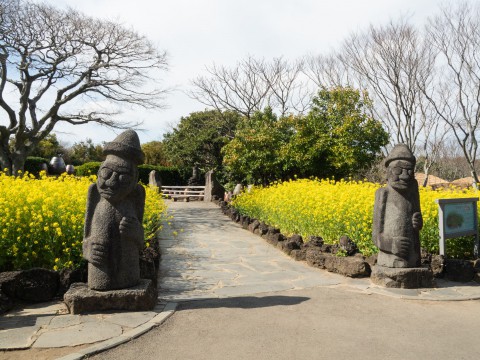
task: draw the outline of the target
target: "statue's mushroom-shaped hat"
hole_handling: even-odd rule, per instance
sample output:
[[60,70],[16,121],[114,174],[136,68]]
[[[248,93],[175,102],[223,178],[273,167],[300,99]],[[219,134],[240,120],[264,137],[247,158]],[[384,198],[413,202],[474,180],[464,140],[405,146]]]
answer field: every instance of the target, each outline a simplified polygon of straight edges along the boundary
[[137,165],[143,164],[144,158],[144,154],[141,149],[140,145],[140,141],[138,136],[136,132],[132,130],[127,130],[119,135],[111,142],[105,144],[103,152],[106,155],[115,155],[121,158],[126,159],[132,161]]
[[385,167],[388,167],[389,163],[395,160],[402,160],[410,162],[414,165],[415,165],[416,161],[415,157],[408,146],[404,144],[398,144],[394,146],[394,147],[388,155],[386,159],[385,160]]

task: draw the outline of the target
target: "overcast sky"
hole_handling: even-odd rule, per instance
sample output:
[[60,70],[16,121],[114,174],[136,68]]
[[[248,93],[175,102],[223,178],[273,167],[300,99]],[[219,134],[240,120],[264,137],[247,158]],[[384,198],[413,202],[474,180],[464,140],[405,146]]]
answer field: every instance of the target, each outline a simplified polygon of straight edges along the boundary
[[[160,49],[167,50],[170,70],[165,76],[165,86],[179,88],[166,98],[167,110],[141,111],[126,114],[144,122],[145,131],[139,132],[142,143],[158,139],[184,116],[194,111],[204,110],[205,106],[190,99],[181,91],[187,89],[191,79],[204,73],[204,67],[211,64],[232,65],[249,55],[267,60],[281,56],[292,60],[306,54],[327,53],[341,43],[346,36],[353,31],[365,29],[370,23],[379,24],[403,14],[411,15],[416,23],[423,24],[426,18],[437,10],[441,0],[209,0],[45,0],[58,7],[72,7],[90,16],[118,21],[146,36]],[[96,143],[112,140],[116,133],[95,125],[83,125],[58,128],[57,134],[60,139],[70,143],[90,138]]]

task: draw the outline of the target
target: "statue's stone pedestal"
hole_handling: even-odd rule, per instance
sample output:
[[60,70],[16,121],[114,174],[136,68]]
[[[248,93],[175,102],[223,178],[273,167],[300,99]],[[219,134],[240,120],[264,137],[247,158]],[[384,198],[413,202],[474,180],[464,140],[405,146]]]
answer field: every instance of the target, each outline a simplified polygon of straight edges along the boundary
[[105,291],[98,291],[89,289],[87,283],[73,283],[68,291],[64,294],[64,301],[68,308],[71,314],[76,314],[109,310],[120,310],[139,311],[152,310],[156,304],[158,295],[155,287],[152,281],[148,279],[141,279],[138,285],[125,289]]
[[420,268],[391,268],[377,265],[373,267],[370,279],[374,284],[389,288],[405,288],[409,289],[422,288],[429,288],[434,286],[435,284],[432,271],[428,268],[418,267]]

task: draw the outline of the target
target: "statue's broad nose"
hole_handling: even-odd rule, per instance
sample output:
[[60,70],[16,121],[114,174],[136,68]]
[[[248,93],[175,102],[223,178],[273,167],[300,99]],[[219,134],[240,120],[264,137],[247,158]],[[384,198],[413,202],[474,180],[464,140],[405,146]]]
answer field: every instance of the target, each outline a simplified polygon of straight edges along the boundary
[[113,172],[111,176],[105,181],[105,185],[109,187],[113,186],[117,183],[118,177],[117,173]]

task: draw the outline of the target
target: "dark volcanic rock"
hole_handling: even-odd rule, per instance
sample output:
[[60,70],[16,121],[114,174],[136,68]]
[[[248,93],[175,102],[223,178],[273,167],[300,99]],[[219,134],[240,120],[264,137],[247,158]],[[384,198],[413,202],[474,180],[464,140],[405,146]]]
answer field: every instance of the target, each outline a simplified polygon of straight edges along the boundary
[[430,264],[430,268],[432,271],[434,277],[437,278],[443,278],[444,276],[444,266],[445,260],[443,255],[433,255],[431,258]]
[[48,301],[56,295],[59,288],[59,275],[56,271],[39,268],[34,268],[32,269],[22,271],[6,272],[0,274],[0,285],[2,292],[10,298],[33,302],[41,302]]
[[284,242],[286,239],[286,238],[283,234],[279,233],[276,233],[272,234],[268,233],[265,235],[265,239],[271,244],[275,246],[280,242]]
[[1,288],[0,290],[0,315],[12,309],[14,304],[13,302],[8,296],[1,292]]
[[344,250],[347,254],[348,256],[352,256],[358,252],[358,248],[356,244],[349,237],[344,235],[345,236],[340,237],[339,242],[340,249]]
[[72,283],[81,282],[88,282],[87,267],[87,263],[83,263],[81,267],[77,269],[64,269],[60,270],[59,275],[59,288],[58,295],[62,297],[67,290],[68,290]]
[[369,265],[372,268],[376,265],[377,261],[378,254],[375,254],[368,256],[365,260]]
[[305,261],[306,259],[306,255],[307,249],[299,249],[297,250],[292,250],[290,254],[291,257],[297,261]]
[[325,264],[326,260],[329,256],[329,254],[324,253],[318,248],[307,248],[306,253],[306,260],[309,265],[315,267],[323,269],[325,269]]
[[248,228],[249,232],[250,230],[253,234],[258,227],[259,227],[260,223],[258,220],[255,220],[249,224]]
[[243,228],[243,229],[247,230],[251,221],[250,217],[246,216],[244,216],[242,221],[241,224]]
[[325,253],[332,253],[332,249],[334,248],[333,245],[329,244],[324,244],[320,246],[320,250]]
[[324,241],[322,237],[316,236],[310,236],[308,241],[305,244],[305,246],[310,247],[315,247],[313,246],[320,247],[323,245],[324,245]]
[[257,230],[259,235],[261,236],[265,235],[268,231],[268,226],[263,222],[261,222],[258,227]]
[[307,263],[311,266],[325,269],[330,272],[338,273],[350,277],[367,277],[371,274],[371,269],[368,263],[364,260],[362,256],[346,257],[340,257],[327,253],[322,252],[319,248],[306,248],[306,257]]
[[461,282],[467,282],[472,281],[475,273],[473,266],[471,262],[467,260],[453,259],[446,259],[444,269],[445,267],[445,277],[447,280]]
[[345,276],[355,278],[362,277],[366,277],[370,276],[371,270],[370,265],[360,256],[356,256],[352,257],[336,257],[335,264],[335,268],[334,272],[341,274]]

